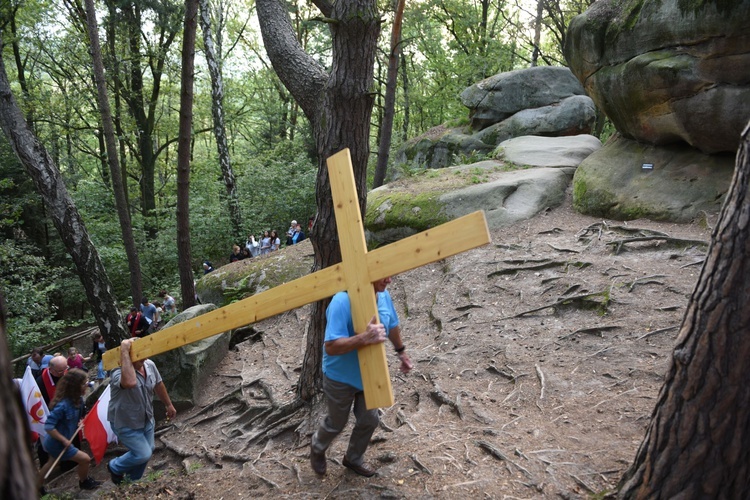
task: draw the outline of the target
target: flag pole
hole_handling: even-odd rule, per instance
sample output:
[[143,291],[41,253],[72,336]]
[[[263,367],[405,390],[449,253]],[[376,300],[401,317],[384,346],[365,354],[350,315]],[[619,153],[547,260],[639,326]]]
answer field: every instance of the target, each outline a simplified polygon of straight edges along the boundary
[[71,437],[68,443],[54,462],[43,478],[45,481],[51,473],[59,462],[72,442],[76,435],[80,432],[84,425],[82,421],[76,431]]

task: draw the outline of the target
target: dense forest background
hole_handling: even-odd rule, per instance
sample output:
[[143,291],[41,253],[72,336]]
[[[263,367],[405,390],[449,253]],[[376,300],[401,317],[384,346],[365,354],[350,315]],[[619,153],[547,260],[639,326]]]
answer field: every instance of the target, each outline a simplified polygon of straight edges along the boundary
[[[199,1],[203,19],[197,35],[192,135],[190,143],[190,242],[194,273],[201,275],[201,261],[211,260],[217,268],[228,260],[232,244],[269,228],[284,233],[293,218],[304,223],[315,214],[316,154],[309,123],[274,72],[264,50],[252,1]],[[184,2],[168,0],[107,0],[96,3],[99,37],[117,143],[117,155],[140,268],[143,293],[152,298],[164,287],[180,298],[176,239],[177,164]],[[2,55],[14,95],[24,113],[25,119],[56,164],[108,273],[122,309],[130,304],[130,270],[117,211],[101,113],[99,109],[84,4],[77,0],[4,0],[0,4]],[[561,54],[567,23],[590,5],[587,1],[539,0],[537,4],[498,0],[428,0],[406,4],[396,53],[399,57],[390,151],[439,124],[468,122],[467,112],[457,97],[464,88],[496,73],[537,65],[566,65]],[[7,302],[9,348],[14,358],[57,338],[69,327],[93,320],[79,277],[28,173],[20,163],[5,137],[0,135],[0,290]],[[384,126],[386,85],[396,3],[380,2],[382,21],[376,66],[368,182],[371,186]],[[287,2],[298,41],[326,67],[332,49],[328,24],[315,7],[305,2]],[[225,137],[215,131],[217,109],[221,110]]]

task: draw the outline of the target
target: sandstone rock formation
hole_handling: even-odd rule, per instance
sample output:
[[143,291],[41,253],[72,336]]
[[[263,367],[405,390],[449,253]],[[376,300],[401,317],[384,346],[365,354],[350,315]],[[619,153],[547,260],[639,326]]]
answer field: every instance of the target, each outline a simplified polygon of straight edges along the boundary
[[[513,137],[532,135],[553,137],[586,134],[591,131],[595,118],[595,108],[592,100],[584,94],[584,89],[568,68],[560,67],[535,67],[495,75],[469,87],[461,95],[462,103],[469,108],[470,125],[458,127],[439,126],[410,141],[396,153],[394,160],[395,165],[406,165],[410,168],[441,168],[468,162],[477,156],[486,155],[502,142]],[[398,177],[398,172],[391,171],[391,177]]]
[[566,40],[565,55],[572,71],[584,85],[587,93],[612,121],[619,132],[628,138],[655,145],[685,142],[704,153],[733,152],[738,148],[740,133],[750,118],[750,0],[699,2],[679,0],[638,0],[627,2],[616,0],[599,0],[583,14],[572,20]]

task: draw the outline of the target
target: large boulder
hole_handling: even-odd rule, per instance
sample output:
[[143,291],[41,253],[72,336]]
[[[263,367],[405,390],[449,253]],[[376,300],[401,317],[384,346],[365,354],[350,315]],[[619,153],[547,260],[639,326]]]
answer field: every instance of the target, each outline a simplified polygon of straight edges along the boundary
[[583,161],[576,170],[573,182],[573,201],[575,209],[586,214],[620,220],[629,220],[641,218],[686,222],[701,217],[703,212],[714,213],[720,209],[734,171],[734,158],[730,155],[706,155],[684,143],[658,147],[647,145],[619,137],[610,141]]
[[471,164],[424,172],[423,174],[392,182],[368,193],[365,221],[368,242],[372,245],[387,244],[475,211],[484,209],[490,228],[500,228],[531,217],[562,202],[576,166],[587,156],[600,147],[601,143],[593,136],[583,135],[574,137],[551,138],[547,137],[522,137],[503,142],[496,152],[503,160],[487,160]]
[[750,117],[750,0],[715,2],[690,2],[682,0],[599,0],[570,23],[564,51],[572,71],[584,85],[587,93],[613,122],[617,130],[626,137],[655,145],[670,144],[683,141],[705,153],[736,151],[742,129]]
[[[206,382],[228,351],[231,332],[225,332],[156,356],[152,359],[157,365],[171,399],[178,411],[192,407]],[[166,328],[191,319],[216,309],[215,304],[202,304],[187,309],[174,317],[163,327]],[[163,410],[163,405],[155,400],[155,410],[159,415]]]
[[465,133],[466,127],[448,127],[441,125],[410,141],[396,153],[394,160],[396,164],[405,164],[413,167],[428,168],[442,168],[460,163],[466,158],[476,154],[486,154],[492,151],[493,145],[486,144],[479,139]]
[[569,136],[589,133],[596,118],[595,105],[589,97],[581,95],[574,95],[563,99],[558,103],[540,107],[522,110],[502,121],[489,126],[472,136],[487,144],[499,144],[508,139],[521,136]]
[[[470,109],[470,124],[463,126],[440,125],[405,143],[394,156],[394,165],[410,168],[439,168],[464,163],[490,153],[495,146],[510,138],[529,135],[550,136],[567,136],[590,133],[596,118],[594,102],[585,94],[582,86],[569,69],[562,67],[535,67],[497,74],[465,89],[461,95],[462,103]],[[398,170],[390,169],[390,180],[400,177]]]
[[510,163],[535,167],[577,167],[584,160],[602,147],[600,140],[593,136],[584,134],[570,137],[551,137],[523,136],[507,140],[500,144],[496,151],[496,157]]
[[569,97],[576,95],[585,96],[584,88],[567,67],[538,66],[531,68],[501,73],[481,81],[465,89],[461,94],[461,101],[470,111],[471,126],[473,130],[481,130],[491,125],[502,121],[523,110],[544,107],[557,104]]
[[[196,282],[196,293],[201,303],[210,303],[221,307],[263,291],[283,283],[288,282],[308,274],[313,264],[313,250],[309,238],[296,245],[285,247],[267,255],[239,261],[225,265],[206,275]],[[301,261],[304,265],[300,266]]]

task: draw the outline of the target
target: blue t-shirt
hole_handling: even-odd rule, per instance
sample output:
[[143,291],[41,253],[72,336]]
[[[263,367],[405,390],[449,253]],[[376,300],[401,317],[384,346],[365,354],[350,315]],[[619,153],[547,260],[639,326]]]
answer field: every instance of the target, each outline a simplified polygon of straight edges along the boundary
[[147,320],[150,325],[153,321],[154,316],[156,313],[156,307],[150,302],[147,306],[142,304],[140,305],[140,309],[143,315]]
[[[333,298],[326,311],[326,319],[325,342],[348,337],[355,335],[351,313],[350,299],[346,292],[338,292]],[[328,355],[323,345],[323,373],[332,380],[350,385],[362,391],[363,386],[358,358],[356,350],[342,355]],[[390,295],[388,291],[376,293],[379,320],[385,326],[386,334],[399,325],[399,320]]]
[[39,372],[43,369],[48,367],[51,360],[53,356],[49,354],[43,356],[39,365],[30,357],[29,357],[27,361],[27,365],[32,368],[31,369]]

